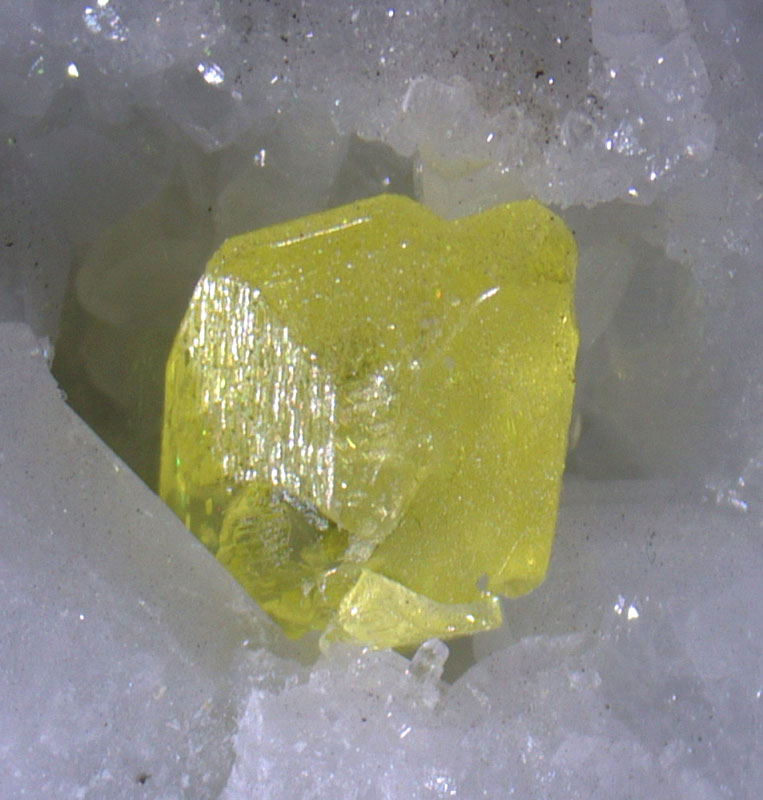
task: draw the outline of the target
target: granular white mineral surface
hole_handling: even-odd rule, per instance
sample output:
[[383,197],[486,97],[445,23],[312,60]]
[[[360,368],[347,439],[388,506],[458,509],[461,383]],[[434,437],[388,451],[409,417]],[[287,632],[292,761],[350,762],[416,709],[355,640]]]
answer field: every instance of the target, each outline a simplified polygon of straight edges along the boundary
[[[763,21],[757,0],[611,0],[328,2],[301,0],[40,0],[31,4],[0,0],[0,776],[0,797],[103,798],[544,798],[755,799],[763,795],[763,348],[763,245],[760,222],[763,203]],[[407,193],[449,218],[531,195],[553,206],[575,231],[580,253],[577,301],[581,335],[576,404],[556,545],[547,581],[529,596],[505,602],[505,627],[472,640],[426,643],[414,654],[337,647],[320,654],[313,639],[290,643],[154,494],[164,361],[192,287],[210,253],[227,236],[383,191]]]

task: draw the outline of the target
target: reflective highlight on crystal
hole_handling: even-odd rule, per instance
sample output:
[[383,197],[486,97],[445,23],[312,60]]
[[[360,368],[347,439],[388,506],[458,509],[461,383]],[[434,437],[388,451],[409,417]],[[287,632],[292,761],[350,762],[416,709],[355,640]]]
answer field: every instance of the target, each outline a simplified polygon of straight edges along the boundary
[[521,594],[536,586],[544,577],[551,546],[572,401],[577,334],[572,304],[576,252],[572,236],[561,220],[533,200],[504,206],[448,223],[407,198],[386,195],[228,240],[212,258],[193,295],[168,362],[161,476],[161,495],[271,615],[295,636],[311,629],[327,630],[326,638],[351,638],[378,646],[400,646],[487,629],[501,624],[497,594]]

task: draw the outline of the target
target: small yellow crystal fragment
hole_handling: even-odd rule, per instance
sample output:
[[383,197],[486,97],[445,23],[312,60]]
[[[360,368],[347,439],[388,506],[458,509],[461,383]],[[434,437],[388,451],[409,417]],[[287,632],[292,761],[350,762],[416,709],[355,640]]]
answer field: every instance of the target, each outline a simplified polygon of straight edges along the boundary
[[382,647],[415,645],[432,636],[447,637],[498,626],[502,620],[497,594],[518,595],[535,587],[545,575],[553,537],[573,394],[577,333],[572,302],[576,251],[572,235],[561,220],[534,200],[504,205],[467,218],[447,222],[408,198],[385,195],[227,240],[213,257],[195,290],[167,364],[160,493],[188,525],[291,636],[323,628],[329,638],[350,638]]

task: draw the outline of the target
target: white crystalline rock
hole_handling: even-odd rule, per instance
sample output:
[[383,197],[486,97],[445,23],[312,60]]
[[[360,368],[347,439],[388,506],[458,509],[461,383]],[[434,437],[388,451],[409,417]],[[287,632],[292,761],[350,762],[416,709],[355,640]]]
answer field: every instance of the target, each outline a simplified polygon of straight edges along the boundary
[[[569,7],[542,20],[524,20],[531,29],[530,41],[552,40],[553,29],[543,27],[554,19],[560,33],[537,61],[533,87],[497,98],[487,106],[478,95],[479,85],[457,77],[446,79],[426,75],[410,80],[399,106],[373,134],[381,135],[403,153],[418,152],[422,198],[446,216],[464,214],[490,204],[532,194],[549,203],[591,205],[618,198],[650,202],[668,185],[684,162],[702,163],[710,157],[715,139],[715,121],[703,110],[711,89],[703,58],[689,31],[689,18],[682,0],[663,2],[651,0],[638,3],[605,2],[592,4],[591,33],[593,48],[586,55],[584,40],[569,41]],[[566,61],[549,58],[555,51],[566,54]],[[581,30],[578,19],[571,29]]]
[[447,650],[440,642],[425,643],[410,663],[397,654],[336,650],[321,658],[311,673],[278,690],[262,689],[251,695],[236,738],[237,758],[224,797],[304,797],[401,798],[498,796],[532,798],[693,798],[753,797],[762,784],[760,696],[763,673],[763,626],[754,609],[763,599],[759,578],[763,564],[757,524],[739,525],[735,517],[676,500],[665,485],[628,483],[605,488],[574,482],[566,490],[550,578],[538,591],[523,599],[505,602],[506,628],[473,641],[480,660],[450,686],[438,682]]
[[[337,648],[318,661],[307,679],[278,691],[260,690],[253,692],[239,726],[236,762],[223,797],[232,800],[245,797],[348,797],[365,798],[426,796],[427,790],[451,795],[457,788],[448,775],[458,750],[455,737],[444,734],[438,712],[432,707],[439,694],[437,670],[416,671],[416,664],[391,651],[361,652]],[[438,641],[434,658],[441,668],[448,649]]]
[[533,187],[545,200],[566,205],[582,203],[587,205],[616,198],[627,198],[650,203],[686,162],[704,162],[710,157],[715,139],[715,121],[703,110],[711,88],[702,56],[689,31],[687,11],[680,2],[640,2],[629,4],[606,2],[592,5],[592,36],[596,54],[590,59],[588,107],[572,109],[563,119],[558,138],[544,154],[545,169],[550,175],[546,190],[540,187],[544,172],[538,173]]
[[235,757],[232,742],[238,710],[251,679],[240,669],[247,647],[289,652],[282,635],[169,511],[66,405],[49,373],[45,348],[24,325],[0,324],[0,639],[3,648],[0,675],[0,765],[3,797],[177,797],[186,785],[190,797],[216,797]]
[[763,80],[760,47],[763,25],[758,0],[638,0],[376,3],[101,0],[80,3],[0,1],[0,319],[26,323],[57,346],[54,369],[74,405],[148,482],[155,473],[164,358],[195,280],[215,246],[232,234],[388,190],[413,195],[447,217],[532,194],[563,209],[580,249],[577,296],[581,339],[570,469],[549,579],[537,592],[506,604],[506,628],[465,643],[428,642],[410,660],[392,652],[331,651],[310,667],[314,643],[290,646],[139,480],[66,408],[48,371],[46,345],[17,325],[0,326],[0,697],[0,794],[33,797],[523,797],[751,798],[763,795],[760,505],[763,500],[763,242],[761,238]]

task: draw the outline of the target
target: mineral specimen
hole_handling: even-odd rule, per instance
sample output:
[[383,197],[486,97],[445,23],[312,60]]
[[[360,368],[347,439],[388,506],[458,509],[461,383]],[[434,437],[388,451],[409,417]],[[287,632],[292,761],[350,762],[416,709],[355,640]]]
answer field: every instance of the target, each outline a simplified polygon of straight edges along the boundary
[[572,404],[577,335],[572,303],[576,250],[572,234],[558,217],[533,200],[506,205],[447,222],[407,197],[385,195],[229,239],[214,255],[197,285],[167,363],[160,493],[191,529],[291,636],[319,628],[326,638],[351,638],[381,647],[415,645],[432,636],[447,637],[496,627],[502,620],[497,594],[516,595],[529,591],[544,579],[552,542]]

